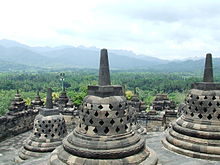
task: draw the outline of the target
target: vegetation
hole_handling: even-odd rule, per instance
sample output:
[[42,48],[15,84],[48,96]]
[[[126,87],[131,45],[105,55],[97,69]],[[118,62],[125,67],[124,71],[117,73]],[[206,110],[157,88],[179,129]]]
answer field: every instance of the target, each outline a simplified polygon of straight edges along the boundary
[[[171,99],[178,103],[183,101],[188,90],[193,82],[201,81],[201,77],[194,75],[190,73],[161,73],[141,72],[137,72],[113,71],[111,74],[112,84],[119,84],[125,87],[126,91],[126,95],[129,100],[134,92],[135,87],[141,100],[143,100],[149,106],[157,93],[167,93]],[[32,99],[34,98],[38,89],[42,98],[45,98],[46,91],[48,87],[52,88],[54,92],[53,96],[57,98],[61,89],[61,83],[60,78],[58,72],[50,72],[28,73],[23,72],[19,73],[0,73],[0,116],[6,112],[11,100],[16,92],[18,88],[22,96],[27,102],[29,104]],[[88,85],[93,85],[97,84],[98,76],[97,70],[80,70],[76,71],[66,71],[65,75],[64,85],[66,89],[68,95],[77,107],[81,104],[83,99],[86,95]]]

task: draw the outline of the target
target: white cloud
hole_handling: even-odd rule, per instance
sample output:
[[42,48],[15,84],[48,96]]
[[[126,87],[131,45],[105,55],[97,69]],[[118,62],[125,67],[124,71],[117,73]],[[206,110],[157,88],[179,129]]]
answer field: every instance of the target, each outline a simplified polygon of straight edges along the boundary
[[165,59],[170,58],[187,58],[193,56],[204,56],[205,53],[212,52],[214,56],[220,56],[220,50],[219,46],[220,36],[219,23],[220,16],[219,9],[220,5],[220,1],[216,0],[211,1],[207,0],[184,1],[168,0],[82,0],[6,0],[0,0],[0,38],[10,39],[31,45],[51,46],[66,45],[76,45],[95,46],[100,48],[105,47],[111,49],[124,49],[131,50],[137,53],[144,54]]

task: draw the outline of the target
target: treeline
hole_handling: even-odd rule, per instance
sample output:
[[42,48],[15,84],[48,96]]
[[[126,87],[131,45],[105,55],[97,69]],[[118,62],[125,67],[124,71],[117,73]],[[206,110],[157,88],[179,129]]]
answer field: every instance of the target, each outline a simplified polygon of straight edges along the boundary
[[[171,99],[178,103],[183,100],[187,91],[190,87],[192,83],[197,81],[201,81],[201,77],[192,74],[186,73],[161,73],[139,72],[111,71],[111,76],[112,84],[119,84],[125,87],[126,91],[130,91],[130,96],[135,88],[139,96],[139,97],[149,105],[152,101],[154,97],[157,93],[168,93]],[[45,94],[48,87],[51,87],[54,91],[54,97],[58,97],[59,93],[61,90],[61,83],[60,79],[59,72],[43,72],[39,73],[0,73],[0,114],[4,114],[7,110],[7,108],[17,89],[20,91],[24,99],[29,103],[33,99],[35,95],[37,90],[39,90],[42,97],[45,97]],[[81,70],[82,71],[77,71],[65,72],[64,85],[69,96],[72,100],[76,106],[79,106],[86,95],[88,85],[93,85],[97,84],[98,78],[98,73],[95,69],[90,71],[86,70],[85,71]]]

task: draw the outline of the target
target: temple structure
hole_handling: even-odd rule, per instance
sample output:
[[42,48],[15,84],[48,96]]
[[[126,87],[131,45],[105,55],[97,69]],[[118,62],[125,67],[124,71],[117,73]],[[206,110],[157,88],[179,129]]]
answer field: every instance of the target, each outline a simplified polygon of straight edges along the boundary
[[133,97],[132,95],[130,102],[129,100],[129,103],[133,108],[135,108],[136,112],[140,112],[141,103],[140,99],[139,99],[135,88],[134,93]]
[[152,165],[157,164],[157,158],[155,154],[152,150],[145,146],[145,139],[141,138],[136,132],[132,130],[132,118],[133,112],[129,110],[126,98],[124,96],[122,86],[116,85],[111,85],[110,78],[107,50],[102,48],[101,52],[99,76],[99,85],[95,86],[88,86],[88,94],[84,99],[83,106],[80,112],[80,121],[77,126],[63,141],[63,145],[54,150],[50,158],[49,163],[51,165],[62,165],[66,164],[70,165],[83,164],[89,165],[91,164],[95,165],[108,164],[141,164]]
[[169,100],[168,96],[166,95],[168,94],[157,94],[155,100],[153,102],[153,109],[156,110],[163,111],[161,110],[170,109],[174,109],[175,107],[175,103]]
[[175,152],[192,157],[205,159],[212,160],[220,160],[220,127],[219,129],[220,121],[220,83],[213,82],[212,54],[207,54],[206,57],[205,68],[203,82],[194,83],[190,92],[183,107],[184,111],[182,115],[174,122],[172,123],[171,128],[167,130],[166,138],[162,141],[165,147]]
[[45,153],[53,151],[57,146],[61,145],[62,141],[62,140],[67,134],[67,132],[65,122],[63,117],[59,113],[59,108],[55,109],[53,108],[52,97],[52,92],[51,88],[49,88],[47,93],[46,108],[40,108],[39,113],[36,117],[34,121],[34,126],[33,131],[29,138],[26,141],[19,153],[19,157],[16,158],[17,163],[18,162],[34,157],[41,157]]
[[25,101],[24,101],[19,93],[18,89],[17,92],[18,93],[16,93],[14,98],[12,99],[11,104],[9,107],[9,110],[8,114],[11,115],[16,114],[14,113],[20,112],[27,109],[27,106],[25,105]]
[[44,102],[41,98],[39,94],[39,91],[37,91],[37,95],[36,95],[34,100],[31,101],[31,105],[35,108],[43,107]]
[[69,100],[69,98],[67,96],[65,89],[63,89],[59,96],[58,101],[58,105],[62,107],[62,108],[66,107]]

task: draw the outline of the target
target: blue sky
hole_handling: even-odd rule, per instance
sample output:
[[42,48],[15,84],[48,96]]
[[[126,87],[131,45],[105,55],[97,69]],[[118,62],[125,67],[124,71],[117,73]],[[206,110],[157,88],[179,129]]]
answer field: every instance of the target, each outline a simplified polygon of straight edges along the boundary
[[94,46],[99,48],[120,49],[131,50],[138,54],[144,54],[150,56],[166,59],[179,59],[195,57],[203,57],[207,52],[211,52],[214,57],[220,57],[220,1],[218,0],[155,0],[6,0],[0,0],[0,39],[10,39],[30,45],[35,46],[51,46],[70,45],[77,46],[81,45],[89,47]]

